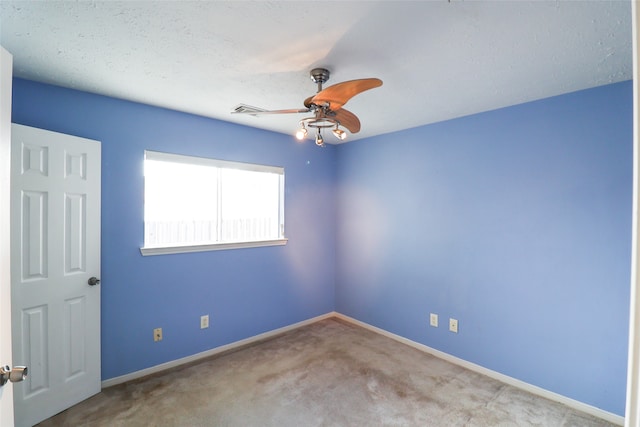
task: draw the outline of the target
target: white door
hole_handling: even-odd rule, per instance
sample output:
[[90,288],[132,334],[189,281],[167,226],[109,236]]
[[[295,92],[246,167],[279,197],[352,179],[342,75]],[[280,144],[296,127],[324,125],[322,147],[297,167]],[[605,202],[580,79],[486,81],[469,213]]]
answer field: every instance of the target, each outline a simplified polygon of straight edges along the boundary
[[11,242],[13,357],[29,367],[29,375],[23,386],[14,390],[15,425],[31,426],[83,400],[100,391],[100,285],[89,285],[92,277],[100,278],[100,235],[101,147],[100,142],[15,124],[12,126],[11,171]]
[[[10,230],[10,183],[11,112],[12,74],[12,57],[4,48],[0,47],[0,365],[12,365],[11,348],[11,329],[10,248],[9,240]],[[13,426],[13,387],[9,384],[0,388],[0,426]]]

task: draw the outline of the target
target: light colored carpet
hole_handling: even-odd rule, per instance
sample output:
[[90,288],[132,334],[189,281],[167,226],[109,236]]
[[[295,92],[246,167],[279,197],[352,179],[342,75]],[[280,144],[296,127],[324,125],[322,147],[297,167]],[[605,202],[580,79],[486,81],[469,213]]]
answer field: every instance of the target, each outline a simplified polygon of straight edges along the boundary
[[570,427],[613,426],[607,422],[462,368],[360,327],[334,319],[327,319],[229,353],[219,355],[163,373],[105,389],[97,395],[43,422],[41,426],[378,426],[519,426],[565,426]]

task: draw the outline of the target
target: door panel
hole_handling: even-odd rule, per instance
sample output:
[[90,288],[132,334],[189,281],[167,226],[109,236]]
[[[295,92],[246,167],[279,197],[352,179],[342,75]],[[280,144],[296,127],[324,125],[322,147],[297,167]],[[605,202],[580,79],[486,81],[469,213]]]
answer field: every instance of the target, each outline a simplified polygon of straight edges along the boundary
[[47,307],[46,305],[23,310],[22,323],[23,342],[27,342],[30,344],[25,347],[24,360],[29,360],[31,371],[27,380],[23,385],[24,389],[23,392],[25,396],[30,397],[48,389],[49,383],[47,356],[46,351],[48,347],[47,340],[47,331],[46,322],[48,318]]
[[12,275],[13,355],[29,366],[29,376],[23,389],[14,396],[16,425],[33,425],[100,391],[100,286],[88,286],[90,276],[99,276],[100,244],[100,142],[14,124],[12,128],[12,266],[18,274]]
[[30,191],[23,191],[22,194],[22,221],[25,225],[21,243],[23,252],[22,275],[21,281],[25,282],[47,278],[48,250],[47,239],[48,229],[48,215],[47,208],[48,206],[47,193]]
[[65,272],[67,275],[85,272],[86,270],[85,264],[86,256],[86,240],[84,226],[86,222],[86,197],[82,194],[66,194],[65,213],[66,220],[65,229],[65,247],[66,251],[65,258]]
[[78,297],[65,301],[65,305],[64,328],[65,332],[64,336],[65,340],[64,343],[69,352],[66,359],[67,363],[65,367],[66,371],[65,378],[67,381],[71,380],[87,371],[84,355],[88,352],[84,338],[84,324],[87,320],[86,315],[86,297]]

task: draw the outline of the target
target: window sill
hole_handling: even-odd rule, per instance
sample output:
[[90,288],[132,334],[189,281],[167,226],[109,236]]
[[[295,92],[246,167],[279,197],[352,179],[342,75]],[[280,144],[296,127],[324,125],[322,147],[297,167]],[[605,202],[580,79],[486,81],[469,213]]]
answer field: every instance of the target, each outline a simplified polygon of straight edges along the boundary
[[146,247],[140,248],[141,254],[145,256],[185,253],[209,251],[224,250],[273,246],[279,246],[286,245],[288,239],[284,238],[283,239],[258,241],[223,243],[216,244],[194,245],[158,247]]

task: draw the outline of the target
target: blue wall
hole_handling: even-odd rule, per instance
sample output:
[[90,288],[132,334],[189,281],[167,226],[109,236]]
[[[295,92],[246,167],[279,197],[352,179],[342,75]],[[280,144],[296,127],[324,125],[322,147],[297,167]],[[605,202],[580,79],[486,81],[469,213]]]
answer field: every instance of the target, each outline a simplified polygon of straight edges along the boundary
[[[108,379],[207,350],[329,312],[334,310],[334,180],[335,148],[318,149],[313,143],[299,144],[291,137],[182,113],[22,80],[14,79],[13,122],[98,140],[102,142],[102,367],[102,379]],[[285,167],[285,207],[286,235],[290,240],[286,246],[142,257],[139,250],[143,242],[143,153],[144,149]],[[211,328],[201,330],[199,320],[202,314],[210,314]],[[154,343],[152,329],[163,327],[163,342]]]
[[[339,312],[493,370],[617,414],[624,415],[629,311],[632,192],[632,82],[625,82],[345,144],[339,147],[337,158],[337,224],[336,307]],[[459,334],[448,332],[448,317],[459,319]],[[440,328],[429,327],[429,312],[440,314]]]
[[[629,304],[632,174],[632,85],[629,81],[319,150],[313,143],[295,144],[291,137],[191,115],[18,79],[14,80],[13,121],[102,141],[102,378],[107,379],[187,356],[334,310],[485,367],[619,415],[624,415]],[[142,156],[145,149],[281,166],[286,169],[287,246],[148,257],[142,257]],[[199,330],[199,315],[211,314],[211,329]],[[448,317],[459,319],[459,334],[447,332]],[[440,328],[428,327],[429,312],[440,314]],[[163,342],[152,342],[152,328],[163,327]]]

